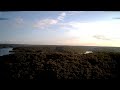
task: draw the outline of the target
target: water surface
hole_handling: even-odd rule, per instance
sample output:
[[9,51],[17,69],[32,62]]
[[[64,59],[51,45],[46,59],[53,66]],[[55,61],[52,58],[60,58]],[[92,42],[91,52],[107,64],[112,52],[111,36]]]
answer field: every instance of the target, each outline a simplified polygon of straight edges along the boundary
[[13,48],[0,48],[0,56],[7,55],[11,54],[13,52],[8,52],[11,51],[13,50]]

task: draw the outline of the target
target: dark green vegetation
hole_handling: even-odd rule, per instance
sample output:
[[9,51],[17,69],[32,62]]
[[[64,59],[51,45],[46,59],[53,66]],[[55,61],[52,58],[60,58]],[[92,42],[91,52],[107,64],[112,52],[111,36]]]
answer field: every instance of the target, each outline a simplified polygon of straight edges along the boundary
[[[15,80],[26,80],[30,79],[37,80],[47,80],[66,79],[78,79],[82,80],[91,79],[119,79],[120,73],[119,71],[120,67],[120,55],[119,50],[113,47],[114,51],[109,48],[92,47],[78,46],[27,46],[25,47],[15,47],[14,50],[15,54],[14,54],[3,56],[0,57],[0,70],[1,74],[0,75],[0,79]],[[87,50],[91,50],[94,52],[91,54],[80,54],[83,53]]]

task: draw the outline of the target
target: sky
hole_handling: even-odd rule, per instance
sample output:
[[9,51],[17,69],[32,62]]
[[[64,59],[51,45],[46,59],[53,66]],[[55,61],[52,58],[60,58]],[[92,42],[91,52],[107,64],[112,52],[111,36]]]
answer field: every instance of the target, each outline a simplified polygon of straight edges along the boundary
[[77,46],[81,45],[88,46],[109,46],[120,47],[120,12],[118,11],[13,11],[5,12],[0,11],[0,43],[3,44],[28,44],[47,45],[73,45]]

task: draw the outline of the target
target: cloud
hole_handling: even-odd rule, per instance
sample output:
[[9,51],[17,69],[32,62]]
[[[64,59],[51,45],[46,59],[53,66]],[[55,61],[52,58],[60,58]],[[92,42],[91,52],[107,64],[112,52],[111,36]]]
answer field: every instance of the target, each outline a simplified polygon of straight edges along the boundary
[[69,30],[73,29],[73,27],[70,23],[70,22],[66,23],[58,23],[58,24],[60,28],[61,29],[65,30]]
[[57,18],[57,20],[63,20],[66,15],[65,11],[64,13],[63,11]]
[[64,22],[60,23],[59,22],[59,26],[61,29],[68,30],[77,30],[81,32],[82,33],[94,35],[100,35],[98,34],[102,35],[107,34],[105,35],[110,35],[110,37],[112,37],[117,36],[120,32],[120,24],[119,26],[120,22],[116,21],[105,21],[91,22],[84,22],[84,23],[76,21],[72,21],[70,22],[62,23]]
[[120,17],[113,17],[115,18],[111,18],[114,19],[120,19]]
[[69,11],[68,10],[67,15],[73,15],[78,14],[86,11]]
[[19,28],[20,29],[21,28],[25,28],[26,26],[26,22],[22,19],[24,18],[18,17],[16,17],[12,19],[8,22],[8,27],[9,25],[12,29],[13,28],[17,30]]
[[66,17],[64,16],[71,15],[78,14],[82,12],[86,12],[84,11],[69,11],[65,12],[62,12],[57,18],[57,20],[62,20]]
[[44,29],[49,27],[53,25],[56,25],[58,22],[63,20],[66,15],[65,11],[64,13],[63,11],[56,19],[52,19],[48,18],[41,20],[37,21],[34,25],[34,27],[41,28],[39,29]]
[[[41,20],[38,21],[34,24],[34,27],[36,27],[41,29],[44,29],[49,27],[53,25],[56,25],[56,24],[60,26],[63,26],[64,28],[68,28],[65,26],[66,25],[70,27],[70,25],[64,23],[63,24],[59,22],[61,21],[64,20],[65,16],[67,16],[67,13],[66,12],[63,12],[59,14],[58,17],[56,19],[49,19],[49,18]],[[70,13],[70,12],[69,12]],[[64,25],[63,25],[64,24]]]
[[65,12],[62,12],[57,18],[57,20],[62,20],[66,17],[64,16],[71,15],[78,14],[82,12],[86,12],[84,11],[69,11]]
[[103,35],[94,35],[93,37],[97,39],[106,40],[111,40],[111,39],[106,37]]
[[24,22],[22,18],[21,17],[17,17],[16,19],[15,17],[16,24],[23,24]]
[[0,20],[9,20],[9,18],[0,18]]
[[54,25],[58,23],[58,20],[54,19],[44,19],[42,20],[41,20],[35,23],[34,27],[40,28],[43,29],[52,25]]
[[90,41],[90,39],[94,41],[96,39],[93,39],[93,37],[100,40],[107,40],[112,41],[117,39],[118,38],[119,40],[119,35],[120,31],[119,31],[120,29],[119,22],[113,22],[106,21],[102,22],[93,22],[91,23],[87,22],[89,23],[76,22],[60,23],[59,22],[59,26],[61,30],[65,30],[66,35],[72,36],[76,36],[87,40],[89,39]]

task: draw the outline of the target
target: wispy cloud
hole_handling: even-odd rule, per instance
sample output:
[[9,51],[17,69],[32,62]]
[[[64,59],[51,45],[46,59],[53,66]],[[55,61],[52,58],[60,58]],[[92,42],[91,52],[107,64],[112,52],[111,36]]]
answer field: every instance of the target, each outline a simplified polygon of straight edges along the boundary
[[59,20],[63,20],[66,16],[71,15],[80,14],[78,13],[86,12],[84,11],[66,11],[68,12],[63,12],[59,15],[57,19]]
[[69,11],[68,10],[67,15],[73,15],[85,12],[86,11]]
[[72,27],[72,24],[70,24],[60,23],[61,20],[62,22],[67,15],[72,15],[78,13],[80,13],[80,11],[67,11],[69,12],[64,12],[60,13],[56,19],[51,19],[47,18],[42,20],[37,21],[34,25],[34,27],[41,28],[39,29],[44,29],[50,27],[50,26],[58,24],[60,26],[64,27],[65,28]]
[[84,28],[84,26],[88,23],[75,22],[71,21],[73,22],[60,23],[59,24],[60,28],[66,30],[79,30]]
[[[26,27],[27,23],[23,18],[19,17],[16,17],[14,18],[9,19],[9,20],[6,24],[7,26],[15,30],[16,28],[16,30],[22,28],[26,28],[27,26]],[[4,22],[3,24],[5,24]]]
[[16,19],[15,17],[15,22],[18,24],[23,24],[24,23],[23,18],[19,17],[17,17]]
[[58,24],[60,28],[66,30],[70,30],[74,28],[71,24],[70,22],[66,23],[60,23]]
[[60,21],[63,21],[66,16],[67,16],[67,12],[64,12],[60,13],[56,19],[51,19],[47,18],[42,20],[37,21],[34,25],[34,27],[41,28],[39,29],[44,29],[49,27],[53,25],[57,25],[56,24],[60,25]]
[[63,21],[66,16],[71,15],[72,15],[83,12],[84,11],[67,11],[69,12],[64,12],[60,13],[56,19],[51,19],[47,18],[42,20],[37,21],[34,25],[34,27],[41,28],[39,29],[44,29],[49,27],[53,25],[57,25],[56,24],[60,26],[61,27],[62,25],[63,28],[67,28],[76,27],[73,25],[77,24],[75,22],[74,24],[70,22],[66,23],[61,23],[61,21]]
[[63,20],[66,15],[65,11],[64,13],[63,11],[57,18],[57,20]]
[[52,25],[53,25],[57,24],[58,20],[54,19],[44,19],[42,20],[41,20],[36,23],[35,23],[34,27],[36,27],[42,29],[43,29]]
[[106,40],[111,40],[111,39],[106,37],[103,35],[94,35],[93,37],[97,39]]

